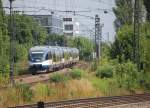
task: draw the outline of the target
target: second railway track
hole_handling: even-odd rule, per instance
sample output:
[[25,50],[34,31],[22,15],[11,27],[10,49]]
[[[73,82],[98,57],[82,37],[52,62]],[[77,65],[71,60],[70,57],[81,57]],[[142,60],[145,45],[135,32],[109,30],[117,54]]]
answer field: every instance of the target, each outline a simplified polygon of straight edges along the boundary
[[[112,106],[114,106],[128,104],[137,103],[146,102],[150,102],[150,93],[146,93],[144,94],[137,94],[133,95],[121,96],[103,97],[93,98],[84,99],[72,100],[65,101],[53,102],[45,103],[44,105],[45,107],[43,108],[90,108],[88,107],[93,108],[102,108]],[[35,104],[33,104],[31,105],[17,106],[13,108],[37,108],[37,105]]]

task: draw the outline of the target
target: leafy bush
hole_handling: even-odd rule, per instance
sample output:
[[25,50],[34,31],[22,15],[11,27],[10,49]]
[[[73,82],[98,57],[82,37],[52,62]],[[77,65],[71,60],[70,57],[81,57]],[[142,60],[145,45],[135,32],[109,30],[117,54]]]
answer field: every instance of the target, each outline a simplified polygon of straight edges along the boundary
[[62,74],[60,74],[56,73],[57,74],[53,74],[51,77],[50,75],[50,82],[58,83],[65,82],[68,78],[68,77]]
[[109,65],[110,64],[105,64],[105,65],[98,67],[98,69],[96,71],[96,76],[100,78],[109,78],[113,77],[113,69],[114,71],[113,66]]
[[82,75],[82,74],[84,71],[80,69],[79,69],[75,68],[77,69],[72,69],[72,70],[70,74],[71,78],[76,79],[81,79]]
[[148,72],[141,71],[139,75],[139,80],[141,88],[142,87],[146,90],[150,91],[150,73]]
[[31,90],[29,85],[25,84],[20,84],[16,85],[16,90],[18,93],[18,95],[19,93],[24,101],[28,101],[28,102],[32,100],[33,95],[33,91]]
[[118,83],[120,87],[123,87],[127,89],[127,90],[134,91],[135,87],[136,88],[138,84],[138,75],[139,73],[136,65],[129,61],[126,63],[118,64],[116,67],[115,71],[115,75]]

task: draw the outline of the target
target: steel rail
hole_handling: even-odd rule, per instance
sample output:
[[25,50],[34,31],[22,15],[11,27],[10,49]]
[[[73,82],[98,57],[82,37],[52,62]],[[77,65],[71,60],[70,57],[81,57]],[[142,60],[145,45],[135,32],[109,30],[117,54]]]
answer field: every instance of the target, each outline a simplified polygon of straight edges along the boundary
[[[96,108],[101,107],[114,106],[126,104],[129,104],[142,102],[146,102],[150,101],[150,93],[147,93],[143,94],[137,94],[133,95],[119,96],[102,97],[98,97],[85,99],[69,100],[65,101],[53,102],[44,103],[45,108],[65,108],[63,107],[68,108],[78,108],[76,107],[89,108],[89,107]],[[13,108],[37,108],[37,104],[33,104],[31,105],[26,105],[22,106],[10,107]]]

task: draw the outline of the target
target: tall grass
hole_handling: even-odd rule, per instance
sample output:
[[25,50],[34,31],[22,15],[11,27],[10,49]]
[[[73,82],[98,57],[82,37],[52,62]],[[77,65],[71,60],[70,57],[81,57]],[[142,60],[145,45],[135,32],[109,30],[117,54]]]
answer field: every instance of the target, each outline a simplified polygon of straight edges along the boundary
[[103,96],[110,96],[121,95],[125,94],[123,95],[128,94],[129,94],[129,92],[123,89],[118,87],[117,84],[116,80],[114,79],[105,79],[107,78],[102,79],[95,77],[91,77],[89,80],[96,89],[97,90],[101,92]]
[[86,79],[82,79],[78,80],[76,79],[72,79],[64,83],[50,83],[44,84],[40,83],[30,87],[31,86],[25,85],[17,85],[17,87],[9,88],[8,88],[4,90],[0,90],[0,108],[11,106],[21,105],[26,104],[35,103],[39,101],[45,101],[43,102],[51,101],[62,100],[71,99],[84,98],[89,97],[100,96],[101,93],[96,91],[95,89],[90,82]]

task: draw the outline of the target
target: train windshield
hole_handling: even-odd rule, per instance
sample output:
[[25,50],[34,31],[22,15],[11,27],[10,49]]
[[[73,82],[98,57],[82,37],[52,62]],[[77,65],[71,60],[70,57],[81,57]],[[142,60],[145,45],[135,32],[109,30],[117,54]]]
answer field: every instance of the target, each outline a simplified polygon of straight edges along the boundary
[[31,61],[36,61],[37,62],[42,61],[44,53],[42,52],[32,52],[30,56],[31,57]]

